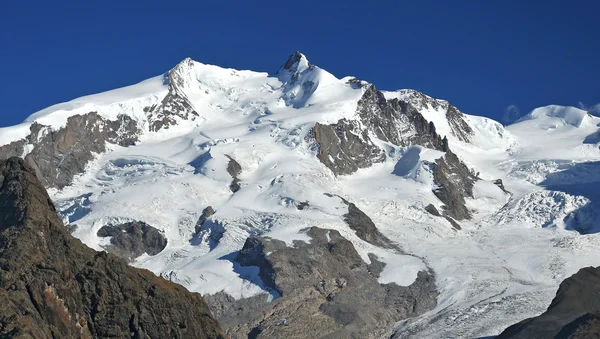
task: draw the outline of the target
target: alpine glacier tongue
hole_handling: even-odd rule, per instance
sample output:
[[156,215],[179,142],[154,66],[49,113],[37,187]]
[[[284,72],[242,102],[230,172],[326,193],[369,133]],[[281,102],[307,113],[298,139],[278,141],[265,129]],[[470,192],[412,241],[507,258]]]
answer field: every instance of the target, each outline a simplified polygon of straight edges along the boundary
[[291,55],[275,74],[222,68],[187,58],[163,75],[129,87],[78,99],[40,111],[21,126],[0,129],[0,157],[22,156],[49,189],[59,214],[75,236],[94,249],[111,251],[191,290],[204,293],[215,315],[231,337],[273,337],[304,333],[306,337],[478,337],[494,335],[509,324],[544,310],[555,284],[584,265],[600,264],[593,251],[599,244],[598,196],[588,188],[600,183],[596,174],[600,160],[599,119],[576,109],[552,106],[534,110],[528,118],[506,127],[489,118],[464,114],[447,101],[433,98],[414,90],[381,91],[373,84],[350,77],[339,78],[313,64],[300,51]]

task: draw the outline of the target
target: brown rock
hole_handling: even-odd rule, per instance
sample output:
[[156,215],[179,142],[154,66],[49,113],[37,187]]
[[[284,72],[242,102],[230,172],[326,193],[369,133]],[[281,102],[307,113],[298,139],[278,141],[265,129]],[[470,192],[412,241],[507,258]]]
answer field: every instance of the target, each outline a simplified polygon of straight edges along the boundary
[[56,214],[55,208],[32,168],[23,159],[11,158],[0,162],[0,337],[5,338],[224,338],[222,331],[211,315],[202,297],[196,293],[190,293],[181,286],[164,280],[145,270],[129,267],[125,261],[105,252],[95,252],[70,235]]

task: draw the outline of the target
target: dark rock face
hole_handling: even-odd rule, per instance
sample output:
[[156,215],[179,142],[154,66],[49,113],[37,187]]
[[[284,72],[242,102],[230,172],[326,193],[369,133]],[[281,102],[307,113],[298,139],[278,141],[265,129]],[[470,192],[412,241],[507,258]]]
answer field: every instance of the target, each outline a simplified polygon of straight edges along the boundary
[[497,179],[492,182],[498,187],[505,193],[510,194],[510,192],[506,190],[505,185],[504,187],[503,183],[502,179]]
[[385,159],[385,155],[381,149],[374,145],[370,139],[366,130],[360,131],[357,122],[348,121],[343,119],[336,124],[328,125],[316,124],[314,128],[314,139],[319,145],[319,151],[317,156],[320,161],[337,175],[341,175],[354,173],[360,168],[366,168],[375,163],[383,162]]
[[446,112],[446,116],[450,125],[453,136],[454,135],[460,140],[464,142],[470,142],[471,137],[474,133],[470,126],[466,122],[463,118],[463,114],[454,106],[448,103],[448,107]]
[[93,251],[68,234],[43,186],[37,179],[33,168],[21,159],[11,158],[0,162],[0,337],[5,338],[181,338],[225,338],[217,323],[212,317],[202,297],[198,294],[189,292],[179,285],[163,280],[146,270],[131,268],[125,261],[107,253]]
[[302,210],[306,209],[310,207],[310,205],[308,201],[303,201],[305,202],[301,202],[297,203],[296,207],[298,210]]
[[382,93],[376,89],[374,85],[370,85],[358,103],[357,112],[360,121],[339,120],[336,124],[328,125],[316,124],[312,135],[319,147],[318,156],[320,161],[337,175],[351,174],[360,168],[365,168],[385,160],[385,152],[374,144],[369,135],[375,135],[378,139],[389,142],[398,146],[406,146],[417,144],[427,147],[444,151],[446,147],[435,131],[434,125],[427,122],[416,109],[407,103],[396,100],[387,101]]
[[469,219],[471,215],[465,205],[464,197],[473,197],[473,184],[477,179],[466,166],[460,160],[455,154],[448,150],[445,156],[436,160],[433,169],[433,176],[438,188],[433,191],[436,196],[445,204],[444,209],[445,214],[457,220]]
[[446,111],[445,115],[451,129],[451,134],[463,142],[470,142],[471,137],[474,133],[470,126],[466,122],[461,112],[457,108],[446,101],[435,99],[415,90],[401,90],[400,93],[403,94],[403,101],[418,109],[424,109],[428,107],[438,110],[444,110]]
[[437,209],[434,205],[430,204],[424,208],[429,213],[435,216],[441,216],[440,212]]
[[191,106],[184,96],[176,91],[172,90],[164,97],[161,103],[147,108],[146,110],[149,115],[151,115],[150,119],[150,131],[158,131],[162,129],[169,129],[169,127],[177,124],[176,116],[186,120],[191,119],[192,116],[199,116]]
[[110,244],[104,248],[109,252],[130,261],[145,253],[149,255],[155,255],[161,252],[167,246],[167,240],[161,232],[155,228],[143,222],[130,222],[118,225],[107,225],[102,227],[96,234],[100,237],[110,237]]
[[462,229],[461,227],[455,220],[448,216],[445,217],[445,218],[456,230],[460,230]]
[[[416,105],[426,105],[418,100],[386,100],[384,94],[370,84],[359,101],[357,107],[358,120],[354,121],[343,119],[332,125],[316,124],[308,138],[313,138],[318,146],[317,158],[336,175],[352,174],[361,168],[366,168],[376,163],[383,162],[386,157],[385,151],[375,145],[370,135],[397,146],[419,145],[445,152],[445,156],[437,160],[433,165],[435,182],[439,188],[433,192],[445,205],[444,214],[458,220],[467,219],[471,217],[463,198],[472,196],[472,185],[477,179],[449,148],[447,137],[442,138],[437,134],[434,124],[427,121],[419,112]],[[466,142],[473,132],[462,117],[462,113],[448,103],[429,98],[423,95],[423,98],[430,100],[432,105],[446,105],[448,119],[458,135],[462,135]]]
[[135,121],[128,116],[120,115],[116,121],[106,120],[94,111],[84,115],[76,115],[68,118],[66,126],[57,130],[52,129],[37,123],[32,124],[30,128],[31,134],[24,140],[19,141],[0,147],[0,158],[5,159],[12,156],[22,156],[25,144],[33,145],[32,151],[24,158],[34,169],[39,178],[46,187],[62,188],[72,182],[74,176],[83,173],[86,165],[93,157],[93,153],[101,153],[106,151],[106,144],[111,143],[126,146],[134,145],[140,132]]
[[398,146],[407,146],[417,144],[422,146],[443,151],[443,146],[433,124],[426,121],[424,117],[411,104],[395,99],[387,101],[382,92],[379,91],[371,84],[357,104],[357,112],[364,126],[379,139],[386,141]]
[[227,172],[231,175],[233,179],[230,185],[230,190],[234,193],[238,191],[241,188],[239,184],[240,180],[238,179],[238,175],[241,173],[242,169],[241,165],[234,159],[231,156],[227,155],[227,156],[229,160],[227,167]]
[[198,233],[202,230],[202,226],[207,219],[211,216],[217,212],[211,207],[213,206],[207,206],[202,212],[195,226],[195,234],[198,235]]
[[519,338],[600,338],[600,268],[587,267],[582,269],[571,277],[566,279],[561,283],[556,295],[546,312],[536,317],[524,320],[509,327],[499,335],[497,339]]
[[600,338],[600,316],[588,313],[587,313],[567,325],[561,330],[557,336],[557,338],[561,338],[580,339]]
[[185,83],[189,81],[197,81],[193,72],[194,64],[193,59],[187,58],[167,73],[163,82],[168,85],[169,89],[168,93],[159,104],[149,107],[145,109],[149,119],[150,127],[150,131],[157,131],[163,129],[168,129],[169,127],[177,124],[177,118],[190,121],[197,119],[199,115],[186,98],[183,89],[186,85],[196,86],[196,83]]
[[[255,338],[377,338],[391,335],[393,324],[397,321],[423,313],[436,305],[437,294],[432,273],[419,272],[418,277],[412,285],[404,287],[393,284],[379,284],[377,278],[385,265],[371,254],[372,262],[369,266],[363,261],[351,243],[336,231],[313,227],[305,231],[311,238],[310,244],[297,240],[292,248],[282,242],[266,238],[249,238],[235,260],[243,266],[257,266],[260,270],[260,276],[267,287],[281,295],[269,304],[255,296],[252,304],[238,302],[233,316],[222,313],[220,320],[232,338],[247,338],[250,334]],[[215,308],[224,309],[222,305]]]
[[22,139],[11,143],[6,145],[0,146],[0,159],[6,159],[12,157],[21,157],[24,153],[24,147],[27,143],[26,139]]
[[435,206],[431,204],[430,204],[425,207],[425,210],[429,213],[434,216],[440,217],[444,217],[456,230],[461,230],[462,228],[461,227],[455,220],[448,216],[442,216],[441,214]]
[[358,237],[370,243],[380,246],[385,247],[389,246],[389,240],[379,232],[372,220],[353,203],[348,203],[348,213],[344,215],[344,219],[351,229],[355,230]]
[[[348,206],[348,212],[343,215],[345,221],[351,229],[355,231],[357,236],[364,241],[380,247],[389,248],[393,246],[391,241],[380,232],[370,217],[367,215],[354,204],[339,196],[336,196],[342,200],[342,202]],[[325,194],[331,197],[334,196],[330,194]]]
[[[280,77],[280,80],[285,80],[289,84],[297,82],[302,70],[299,69],[300,64],[303,60],[305,58],[303,54],[298,51],[289,56],[285,63],[284,63],[276,73],[276,75]],[[308,71],[313,70],[315,66],[307,62],[308,66]],[[289,79],[284,79],[286,75],[289,76]],[[306,86],[309,86],[308,82]]]

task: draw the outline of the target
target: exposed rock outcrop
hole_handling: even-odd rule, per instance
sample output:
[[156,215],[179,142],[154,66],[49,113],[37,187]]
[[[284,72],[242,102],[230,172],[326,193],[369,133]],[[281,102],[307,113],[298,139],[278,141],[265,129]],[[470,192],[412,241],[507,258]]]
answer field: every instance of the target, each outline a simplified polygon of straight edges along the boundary
[[[472,186],[477,178],[459,158],[449,148],[447,138],[439,136],[433,123],[427,121],[414,105],[420,101],[394,99],[386,100],[384,94],[376,89],[374,85],[369,85],[357,106],[357,120],[340,119],[336,124],[325,125],[317,123],[308,137],[317,143],[317,158],[336,175],[352,174],[361,168],[367,168],[386,159],[385,151],[376,145],[372,138],[399,146],[419,145],[447,153],[433,164],[433,177],[438,188],[433,193],[446,205],[442,213],[457,220],[467,219],[472,216],[465,205],[464,197],[472,197]],[[446,105],[448,119],[452,119],[457,131],[466,139],[473,132],[462,117],[462,113],[449,104],[435,101],[435,105]]]
[[441,216],[440,212],[438,210],[434,205],[430,204],[425,207],[425,209],[426,211],[434,216]]
[[409,104],[419,110],[432,109],[441,113],[445,111],[445,116],[450,128],[450,133],[459,140],[465,142],[470,142],[474,132],[465,120],[463,114],[454,106],[447,101],[433,98],[415,90],[407,89],[405,90],[400,90],[396,92],[400,100]]
[[194,62],[191,58],[186,58],[165,75],[165,84],[167,84],[169,89],[168,93],[160,103],[145,109],[150,126],[150,131],[158,131],[162,129],[166,129],[177,124],[179,120],[193,121],[199,118],[199,114],[195,111],[190,103],[186,98],[185,91],[185,87],[197,86],[194,68]]
[[238,191],[240,188],[238,176],[241,173],[242,169],[241,165],[233,158],[231,156],[227,155],[227,157],[229,160],[227,167],[227,172],[231,175],[233,179],[229,186],[230,190],[234,193]]
[[505,187],[503,183],[502,179],[497,179],[493,181],[494,184],[501,189],[504,193],[509,194],[511,194]]
[[20,158],[0,160],[0,337],[9,338],[224,338],[223,332],[211,315],[202,297],[198,294],[189,292],[181,286],[164,280],[145,270],[129,267],[125,261],[105,252],[95,252],[68,234],[43,186],[36,177],[34,169]]
[[[116,144],[122,146],[132,146],[138,141],[139,130],[136,122],[127,115],[120,115],[117,120],[112,121],[104,118],[94,111],[84,115],[75,115],[68,118],[65,126],[56,130],[38,123],[33,123],[30,128],[30,135],[24,140],[16,141],[10,144],[0,147],[0,159],[5,159],[14,156],[24,157],[27,162],[32,166],[45,187],[61,188],[71,183],[75,175],[82,174],[88,162],[93,159],[95,153],[105,152],[107,143]],[[24,147],[30,147],[31,151],[25,155]]]
[[392,242],[379,231],[371,218],[367,215],[354,204],[339,196],[326,193],[324,194],[330,197],[336,197],[342,200],[342,202],[348,206],[348,212],[343,215],[344,220],[348,226],[352,229],[361,240],[383,248],[389,248],[393,247]]
[[212,206],[207,206],[202,212],[202,213],[198,219],[195,226],[195,235],[198,235],[202,229],[202,226],[207,219],[211,216],[216,213]]
[[457,220],[469,219],[471,215],[465,204],[465,197],[473,197],[473,186],[477,178],[460,160],[455,154],[448,150],[444,156],[436,160],[433,169],[433,177],[438,187],[433,190],[434,194],[445,204],[443,210],[445,214]]
[[267,304],[265,296],[256,296],[250,301],[229,301],[236,305],[227,312],[222,312],[228,303],[222,296],[211,300],[220,320],[232,338],[376,338],[389,336],[392,331],[392,325],[397,321],[423,313],[436,305],[437,294],[433,276],[428,272],[419,272],[417,279],[411,286],[404,287],[393,284],[380,284],[377,279],[384,266],[373,254],[371,265],[367,265],[361,258],[351,243],[336,231],[313,227],[305,231],[311,238],[310,243],[295,240],[293,248],[281,241],[259,237],[248,238],[243,248],[234,260],[243,266],[257,266],[264,284],[280,297]]
[[314,129],[314,139],[319,145],[319,150],[317,156],[320,161],[337,175],[341,175],[354,173],[360,168],[366,168],[371,166],[372,164],[381,162],[385,160],[385,155],[382,150],[373,144],[366,130],[360,130],[357,122],[343,119],[336,124],[326,125],[316,123]]
[[536,317],[527,319],[511,326],[500,334],[496,339],[539,338],[600,338],[600,268],[587,267],[581,270],[561,283],[556,295],[549,307],[544,313]]
[[155,228],[143,222],[130,222],[117,225],[108,225],[101,227],[97,233],[98,237],[110,237],[110,244],[104,247],[107,251],[125,259],[131,261],[145,253],[149,255],[155,255],[161,252],[167,246],[167,240],[163,234]]

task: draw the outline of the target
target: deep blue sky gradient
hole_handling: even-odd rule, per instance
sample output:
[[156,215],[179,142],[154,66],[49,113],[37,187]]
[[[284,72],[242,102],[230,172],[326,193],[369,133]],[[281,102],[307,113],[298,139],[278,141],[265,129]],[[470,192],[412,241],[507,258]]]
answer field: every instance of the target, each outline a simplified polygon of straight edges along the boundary
[[0,126],[17,124],[39,109],[78,97],[132,84],[167,71],[187,56],[201,62],[240,69],[275,72],[291,52],[299,49],[312,62],[339,77],[350,75],[375,83],[379,89],[414,88],[432,96],[449,100],[464,112],[501,119],[508,105],[516,105],[522,113],[546,104],[577,105],[579,101],[591,106],[600,102],[600,0],[547,1],[466,1],[312,1],[105,1],[7,1],[0,3],[0,62],[3,78],[0,84]]

